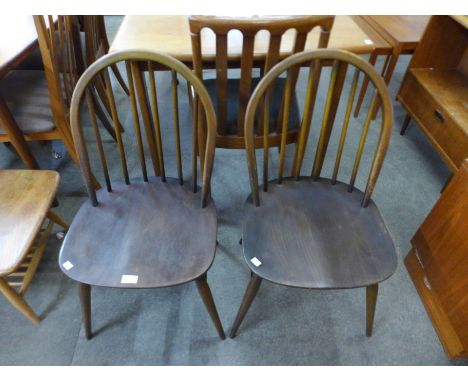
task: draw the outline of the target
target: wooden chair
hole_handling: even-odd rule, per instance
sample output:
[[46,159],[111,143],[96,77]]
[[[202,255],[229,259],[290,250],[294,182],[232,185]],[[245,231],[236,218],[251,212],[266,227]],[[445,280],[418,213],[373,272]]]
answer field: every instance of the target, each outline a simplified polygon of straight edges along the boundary
[[[45,71],[39,70],[16,70],[12,71],[0,81],[0,93],[6,101],[16,120],[26,140],[62,140],[71,158],[77,163],[78,159],[74,147],[69,124],[69,107],[73,90],[79,76],[84,71],[84,65],[79,37],[73,16],[58,16],[57,23],[53,22],[52,16],[47,17],[47,23],[44,16],[33,16],[37,31],[40,51]],[[105,115],[96,101],[95,107],[101,120],[111,136],[116,137],[113,129],[109,123],[105,123]],[[0,142],[9,142],[9,136],[0,130]],[[94,92],[92,97],[96,99]]]
[[[226,148],[244,148],[243,128],[246,108],[252,90],[261,78],[265,74],[280,60],[287,55],[281,48],[282,37],[290,29],[297,31],[292,50],[293,54],[304,50],[308,33],[317,26],[321,29],[318,48],[326,48],[334,19],[334,16],[301,16],[261,18],[257,19],[203,16],[190,16],[189,21],[192,41],[193,59],[193,67],[198,78],[203,79],[202,40],[202,29],[209,29],[214,32],[216,40],[216,80],[203,80],[206,86],[217,108],[217,118],[218,126],[216,146]],[[272,129],[276,129],[280,125],[275,122],[281,120],[281,106],[283,101],[284,79],[279,78],[276,86],[270,94],[271,112],[270,116]],[[228,35],[230,31],[237,33],[242,32],[242,53],[240,57],[228,56]],[[296,142],[299,121],[297,103],[293,95],[293,104],[290,115],[290,128],[287,143]],[[260,58],[254,49],[256,34],[269,33],[270,37],[268,46]],[[259,123],[255,138],[256,147],[260,147],[263,143],[262,123]],[[228,67],[240,68],[240,79],[228,78]],[[279,145],[280,134],[272,134],[268,137],[272,146]],[[261,67],[260,78],[254,78],[252,70],[256,67]],[[202,135],[198,142],[205,142]],[[297,69],[293,77],[297,80]],[[199,132],[203,133],[204,129],[200,127]],[[199,120],[200,125],[203,126],[203,120]]]
[[[284,60],[267,73],[255,90],[247,107],[245,125],[245,136],[251,188],[252,192],[245,203],[242,233],[242,241],[245,259],[251,271],[251,278],[230,334],[234,337],[261,284],[263,279],[286,286],[316,289],[333,289],[366,287],[367,299],[367,318],[366,335],[371,336],[378,288],[378,284],[389,277],[395,270],[397,263],[394,244],[377,207],[371,198],[391,136],[393,113],[388,91],[381,77],[369,63],[353,54],[338,50],[325,49],[296,54]],[[352,142],[347,132],[360,72],[369,78],[377,91],[373,104],[380,98],[383,109],[382,123],[366,186],[365,193],[356,188],[355,183],[371,121],[371,112],[369,112],[356,144],[357,148],[349,182],[345,183],[337,180],[341,160],[345,144]],[[257,109],[276,78],[284,72],[287,73],[285,101],[285,112],[282,120],[277,179],[269,182],[268,165],[269,160],[268,139],[264,140],[263,192],[259,191],[255,149],[254,119]],[[318,79],[314,68],[328,61],[333,63],[320,133],[317,143],[311,176],[299,176],[310,131],[315,89]],[[289,110],[293,91],[293,67],[310,65],[304,105],[304,113],[301,124],[290,177],[284,177]],[[330,118],[330,105],[334,99],[341,97],[341,88],[337,91],[335,83],[346,75],[348,67],[355,67],[344,119],[338,143],[335,161],[331,178],[320,177],[333,127],[328,122]],[[268,114],[268,104],[263,112]],[[354,128],[351,133],[358,134]],[[264,132],[269,131],[265,125]]]
[[[83,15],[83,24],[85,36],[86,66],[89,66],[101,56],[108,53],[110,45],[108,39],[105,24],[104,15]],[[121,87],[128,96],[129,94],[129,90],[117,66],[112,64],[112,70]],[[105,102],[106,97],[102,97],[103,101]]]
[[31,283],[36,272],[54,223],[58,224],[67,229],[67,224],[50,209],[56,193],[59,181],[59,174],[53,171],[41,170],[0,170],[0,292],[22,313],[35,324],[39,323],[39,318],[23,298]]
[[[224,339],[224,333],[207,281],[207,272],[213,262],[216,245],[217,220],[215,206],[210,196],[210,182],[214,157],[216,120],[213,106],[206,90],[196,76],[181,62],[169,56],[148,51],[122,51],[101,57],[87,69],[77,84],[72,100],[71,115],[71,124],[90,201],[83,204],[73,221],[60,252],[59,259],[60,267],[65,274],[80,283],[84,326],[87,339],[91,337],[91,285],[124,288],[161,288],[196,281],[197,286],[220,337]],[[192,184],[184,183],[178,107],[177,76],[185,78],[194,91],[195,110],[201,110],[206,116],[208,133],[201,190],[197,183],[196,123],[193,124],[192,161]],[[133,129],[141,170],[141,178],[130,178],[127,162],[127,154],[118,123],[118,114],[109,78],[109,69],[119,61],[126,64],[133,120]],[[116,133],[121,167],[124,181],[112,182],[108,162],[94,114],[93,103],[88,91],[95,77],[103,75]],[[158,109],[158,98],[154,70],[156,66],[162,66],[172,71],[172,95],[175,155],[178,179],[166,177],[165,160],[170,149],[164,155],[163,146],[164,136],[170,132],[161,128],[160,118],[165,118]],[[88,152],[90,148],[84,139],[80,118],[80,106],[85,98],[95,136],[97,149],[107,188],[95,192],[90,176],[91,170]],[[149,70],[149,97],[146,89],[147,85],[140,70],[140,64]],[[145,154],[148,150],[152,169],[155,176],[151,176]],[[126,140],[130,139],[130,131],[126,136]],[[141,112],[139,116],[137,101]]]

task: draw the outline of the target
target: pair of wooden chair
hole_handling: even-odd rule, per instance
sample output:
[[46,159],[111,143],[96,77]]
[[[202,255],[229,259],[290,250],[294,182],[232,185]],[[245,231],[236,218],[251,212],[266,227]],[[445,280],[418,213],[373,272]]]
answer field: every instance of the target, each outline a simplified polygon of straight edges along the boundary
[[[156,52],[134,50],[104,55],[88,68],[78,82],[71,103],[71,127],[89,197],[76,215],[64,240],[59,257],[60,267],[66,275],[79,282],[86,338],[91,338],[91,286],[126,288],[161,288],[195,281],[220,338],[225,336],[207,280],[207,273],[213,263],[216,247],[217,219],[215,205],[209,191],[218,132],[216,115],[210,95],[197,75],[176,59]],[[396,257],[393,243],[376,205],[371,198],[389,143],[393,121],[391,100],[383,80],[371,65],[354,54],[336,50],[319,49],[292,55],[269,69],[255,89],[246,107],[243,131],[249,166],[251,194],[245,202],[242,235],[244,255],[252,276],[231,332],[231,338],[235,335],[263,279],[286,286],[320,289],[367,287],[367,334],[371,335],[378,284],[390,276],[396,268]],[[354,186],[372,120],[369,113],[360,132],[349,182],[338,181],[341,159],[349,140],[348,127],[359,75],[368,77],[376,90],[374,101],[382,105],[382,121],[364,193]],[[311,176],[300,176],[307,145],[322,66],[332,64],[329,86]],[[118,159],[109,160],[110,148],[102,142],[91,93],[94,79],[99,76],[104,79],[116,135]],[[332,174],[329,178],[321,175],[332,133],[334,114],[331,103],[341,98],[344,79],[351,68],[355,68]],[[290,110],[299,71],[303,66],[308,70],[303,112],[297,132],[291,176],[285,177]],[[126,66],[133,127],[128,126],[124,140],[119,121],[119,110],[114,99],[109,73],[113,65],[121,62]],[[270,95],[276,80],[285,73],[286,77],[278,118],[280,130],[270,128]],[[156,68],[170,71],[172,114],[161,108],[161,92],[155,73]],[[192,126],[180,124],[179,106],[181,95],[178,91],[178,82],[184,78],[188,84]],[[263,148],[263,186],[258,186],[255,148]],[[274,154],[269,148],[279,146],[277,179],[271,181],[269,167]],[[102,174],[106,187],[96,191],[93,185],[92,173]],[[92,130],[83,130],[82,107],[86,103]],[[137,167],[128,165],[132,148],[137,152]],[[184,177],[184,160],[190,162],[191,177]],[[169,177],[168,162],[175,162],[174,177]],[[91,155],[100,167],[99,171],[92,168]],[[139,176],[132,176],[132,169],[139,172]],[[191,134],[190,143],[182,139]],[[206,136],[199,133],[204,125]],[[164,123],[172,120],[173,128]]]

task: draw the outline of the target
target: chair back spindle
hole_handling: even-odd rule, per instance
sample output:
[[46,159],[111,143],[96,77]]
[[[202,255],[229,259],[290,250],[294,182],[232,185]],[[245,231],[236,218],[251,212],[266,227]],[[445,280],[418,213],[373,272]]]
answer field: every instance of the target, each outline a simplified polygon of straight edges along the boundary
[[[260,78],[265,74],[278,62],[288,55],[304,50],[309,33],[316,27],[320,28],[318,47],[323,48],[327,46],[330,32],[334,20],[334,16],[301,16],[279,17],[245,18],[217,17],[209,16],[190,16],[189,21],[191,34],[193,57],[193,63],[196,75],[203,80],[203,30],[207,29],[214,33],[216,50],[215,58],[216,80],[216,100],[218,128],[217,133],[217,146],[228,148],[244,148],[243,134],[246,109],[252,90],[253,68],[260,68]],[[236,111],[237,119],[232,127],[228,129],[229,106],[234,107],[236,102],[228,102],[230,85],[228,72],[230,67],[240,67],[240,76]],[[281,145],[280,131],[282,127],[284,108],[289,107],[286,103],[286,89],[284,89],[281,102],[281,106],[276,117],[275,133],[267,136],[270,146],[277,146]],[[264,143],[264,130],[267,125],[270,134],[270,125],[265,123],[265,115],[262,105],[260,109],[255,138],[256,147],[261,147]],[[241,51],[233,55],[229,52],[228,34],[234,31],[242,33],[242,46]],[[264,52],[256,53],[255,44],[259,36],[264,37],[264,33],[269,33],[269,40]],[[286,33],[292,29],[295,34],[290,47],[282,48],[283,39]],[[288,133],[287,143],[295,142],[298,126],[290,126]],[[291,86],[294,88],[300,68],[293,68],[291,74]],[[203,130],[203,121],[201,120],[200,130]],[[271,101],[271,93],[267,97]],[[269,115],[268,121],[273,122]]]
[[[209,94],[199,79],[193,74],[191,70],[179,61],[169,56],[151,51],[131,50],[104,55],[91,65],[80,78],[73,93],[70,119],[73,136],[79,157],[82,172],[92,204],[96,206],[99,202],[98,195],[92,185],[90,176],[92,172],[90,159],[90,154],[94,154],[94,146],[90,145],[89,129],[86,138],[81,119],[81,107],[86,101],[100,165],[105,179],[108,193],[113,191],[112,181],[116,177],[123,178],[124,184],[131,185],[135,178],[131,165],[131,151],[124,148],[129,145],[135,145],[141,172],[137,170],[144,182],[151,182],[147,161],[150,160],[155,175],[165,182],[167,178],[166,164],[169,155],[174,155],[177,178],[180,185],[184,183],[182,144],[182,130],[192,134],[192,145],[191,165],[194,192],[198,192],[197,179],[197,145],[198,135],[195,127],[199,112],[203,113],[207,127],[205,161],[202,172],[202,206],[205,206],[209,194],[215,144],[216,118]],[[115,145],[104,147],[97,124],[94,105],[91,95],[94,79],[99,76],[103,78],[112,120],[116,134],[120,169],[108,168],[111,163],[116,167],[116,163],[109,161],[110,150],[115,150]],[[114,96],[113,87],[116,81],[111,81],[109,73],[113,65],[120,62],[124,63],[127,71],[131,117],[131,126],[125,126],[126,135],[122,135],[119,120],[119,112],[122,108]],[[172,127],[164,125],[160,113],[161,93],[158,98],[157,78],[154,68],[164,67],[170,72],[170,84],[172,112]],[[198,105],[192,109],[192,124],[185,130],[179,117],[179,94],[178,89],[179,79],[184,79],[193,93],[191,101]],[[163,151],[163,142],[172,141],[163,137],[173,134],[174,151],[168,150]],[[161,79],[165,78],[162,72]]]
[[[348,191],[352,193],[358,175],[371,125],[373,105],[378,102],[383,106],[380,130],[367,178],[366,188],[362,202],[363,208],[368,205],[383,163],[390,139],[393,120],[393,110],[387,87],[381,77],[370,64],[354,54],[340,50],[326,49],[299,53],[284,60],[271,69],[256,87],[248,104],[245,123],[245,139],[253,203],[260,206],[260,199],[255,151],[256,147],[254,123],[257,111],[263,107],[268,108],[267,98],[276,78],[286,73],[286,83],[284,95],[284,113],[280,133],[280,143],[276,182],[281,183],[284,177],[286,158],[286,147],[288,127],[289,100],[294,89],[293,84],[297,80],[295,68],[302,67],[308,68],[307,81],[302,118],[292,164],[291,177],[300,182],[300,174],[311,129],[312,116],[316,99],[322,68],[331,63],[331,73],[320,126],[317,136],[311,174],[313,181],[322,177],[322,171],[332,135],[335,119],[346,81],[346,76],[349,71],[352,75],[341,130],[337,135],[337,149],[330,179],[332,185],[336,185],[345,146],[351,150],[355,149],[351,173],[348,184]],[[360,134],[353,128],[351,134],[348,129],[358,81],[360,74],[369,79],[375,90],[372,103],[364,122]],[[268,163],[269,141],[264,138],[263,145],[263,190],[267,193],[269,180]],[[348,137],[352,134],[359,134],[351,141]]]

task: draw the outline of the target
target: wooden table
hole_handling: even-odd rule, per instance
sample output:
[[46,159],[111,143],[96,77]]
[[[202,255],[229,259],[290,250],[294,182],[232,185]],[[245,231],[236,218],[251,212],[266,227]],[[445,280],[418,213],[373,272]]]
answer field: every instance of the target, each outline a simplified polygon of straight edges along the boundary
[[[0,16],[0,34],[1,38],[0,49],[0,79],[32,53],[38,46],[36,29],[34,24],[33,17],[29,15],[13,15],[3,12]],[[28,169],[35,169],[39,168],[38,164],[28,147],[21,131],[7,105],[5,101],[0,97],[0,124],[6,133],[10,138],[12,144]]]
[[[430,16],[417,16],[413,15],[409,16],[399,15],[386,15],[384,16],[355,16],[354,19],[368,34],[372,30],[388,43],[391,47],[390,55],[388,54],[382,69],[382,75],[387,85],[390,81],[392,76],[397,62],[401,54],[413,54],[421,38],[427,24],[429,20]],[[368,82],[364,82],[360,92],[354,115],[358,116],[367,88]],[[379,54],[386,54],[374,51],[369,58],[370,63],[374,65]],[[377,108],[373,111],[374,117],[377,112]]]
[[[182,61],[188,65],[192,65],[192,51],[189,27],[187,16],[126,16],[123,21],[110,47],[110,52],[131,49],[153,49],[170,55]],[[372,38],[349,16],[336,16],[328,44],[329,48],[343,49],[358,54],[366,54],[371,53],[375,50],[388,52],[392,49],[387,42],[377,34],[373,32]],[[214,62],[215,56],[215,34],[206,29],[202,35],[203,59],[208,62]],[[242,35],[237,31],[231,31],[228,37],[228,53],[231,60],[235,61],[239,59],[242,49]],[[255,54],[260,57],[266,53],[268,41],[268,33],[260,33],[256,35],[255,48]],[[293,31],[289,31],[282,37],[281,52],[283,56],[290,53],[294,37]],[[317,48],[319,30],[315,28],[308,36],[305,50]]]
[[[191,36],[189,28],[188,16],[126,16],[123,21],[108,52],[115,52],[132,49],[141,49],[156,50],[169,55],[183,62],[190,67],[192,66],[192,51]],[[368,35],[350,16],[336,16],[330,35],[328,48],[342,49],[358,54],[368,54],[374,52],[390,54],[392,47],[372,29]],[[204,29],[201,36],[203,49],[202,54],[204,68],[214,68],[216,53],[216,41],[215,34],[210,30]],[[228,33],[228,60],[231,67],[239,68],[239,63],[242,50],[242,35],[239,31],[233,30]],[[260,32],[256,34],[254,49],[254,59],[262,60],[266,54],[269,41],[269,34]],[[292,30],[285,33],[281,39],[280,56],[283,58],[291,54],[292,48],[295,38],[295,34]],[[309,33],[304,50],[316,49],[319,37],[319,28],[315,28]],[[331,106],[331,110],[336,110],[340,98],[336,98]]]

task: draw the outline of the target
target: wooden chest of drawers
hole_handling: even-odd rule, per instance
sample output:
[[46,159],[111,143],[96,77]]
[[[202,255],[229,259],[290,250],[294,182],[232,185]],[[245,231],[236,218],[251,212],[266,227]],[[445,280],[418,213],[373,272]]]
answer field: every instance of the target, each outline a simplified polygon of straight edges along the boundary
[[468,184],[468,160],[465,160],[427,217],[411,240],[412,248],[405,260],[405,264],[445,349],[450,358],[463,357],[468,357]]
[[406,73],[397,97],[399,101],[425,134],[451,170],[455,172],[460,166],[464,159],[468,157],[468,29],[464,22],[468,22],[468,18],[458,20],[448,16],[433,16],[431,19]]

